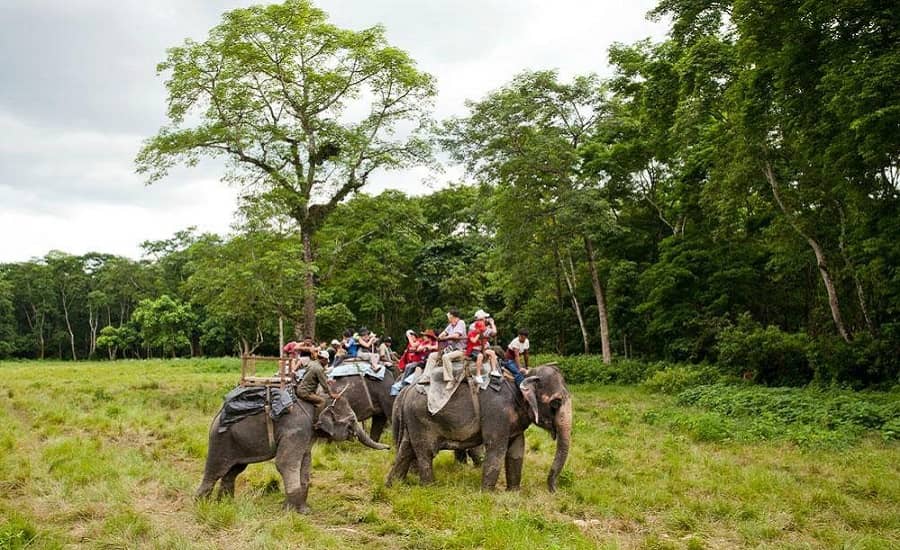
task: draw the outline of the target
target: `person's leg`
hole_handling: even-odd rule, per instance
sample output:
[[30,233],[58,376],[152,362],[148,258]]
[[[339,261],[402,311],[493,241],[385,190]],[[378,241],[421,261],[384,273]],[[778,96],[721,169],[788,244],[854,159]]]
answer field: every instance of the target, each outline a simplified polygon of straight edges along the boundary
[[490,350],[485,351],[491,365],[491,376],[499,377],[501,375],[498,364],[497,356],[494,350],[488,349]]
[[422,367],[421,363],[417,362],[407,364],[403,374],[402,380],[404,384],[408,384],[412,382],[418,374],[422,372]]
[[316,393],[307,392],[303,391],[304,392],[297,391],[297,397],[313,404],[317,407],[321,406],[325,404],[325,399],[321,396]]
[[484,355],[481,353],[474,353],[476,364],[476,374],[474,378],[476,383],[481,386],[484,382],[482,374],[482,370]]
[[426,364],[425,368],[422,374],[419,378],[425,383],[429,383],[433,370],[441,356],[439,352],[436,351],[429,354]]
[[463,350],[454,350],[443,354],[442,358],[443,368],[443,378],[445,382],[452,383],[454,380],[452,366],[452,361],[464,357],[465,353]]
[[525,376],[520,370],[516,362],[511,359],[507,359],[504,364],[505,368],[513,374],[515,383],[518,386],[524,380]]

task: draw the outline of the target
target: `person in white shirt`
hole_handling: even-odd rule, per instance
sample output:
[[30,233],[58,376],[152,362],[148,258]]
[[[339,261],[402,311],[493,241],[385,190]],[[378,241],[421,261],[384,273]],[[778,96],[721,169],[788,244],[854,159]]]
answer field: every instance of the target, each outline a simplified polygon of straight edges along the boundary
[[[530,343],[528,338],[529,332],[525,329],[520,329],[516,338],[511,341],[506,350],[506,367],[513,375],[517,385],[522,382],[529,367],[529,355]],[[524,358],[524,371],[521,367],[523,363]]]
[[459,311],[455,308],[451,308],[447,313],[448,323],[447,327],[439,334],[437,339],[442,347],[439,351],[434,352],[429,355],[427,360],[422,383],[429,384],[431,373],[438,361],[442,361],[443,369],[443,379],[448,389],[454,385],[452,370],[452,361],[464,357],[466,334],[466,323],[461,319]]

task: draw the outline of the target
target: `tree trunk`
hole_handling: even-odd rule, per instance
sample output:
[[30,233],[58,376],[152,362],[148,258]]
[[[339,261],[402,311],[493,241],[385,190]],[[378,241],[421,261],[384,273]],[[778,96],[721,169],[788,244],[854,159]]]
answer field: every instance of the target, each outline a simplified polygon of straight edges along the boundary
[[608,315],[604,290],[601,284],[597,270],[594,249],[592,244],[589,238],[585,235],[584,242],[588,260],[595,299],[597,304],[599,320],[603,362],[607,364],[611,363],[612,356],[609,338]]
[[571,264],[571,257],[569,259],[571,270],[571,275],[567,270],[558,250],[554,250],[562,271],[563,276],[567,286],[571,299],[573,310],[575,311],[581,332],[583,341],[584,354],[589,354],[589,343],[588,336],[580,306],[577,297],[575,282],[575,278],[574,265]]
[[299,337],[307,337],[315,339],[316,317],[316,294],[313,264],[315,258],[311,240],[312,240],[311,232],[307,229],[301,229],[303,245],[305,268],[306,271],[304,289],[304,312],[303,325],[298,328],[300,333]]
[[[563,302],[562,287],[559,268],[559,264],[556,264],[555,285],[558,311],[562,311],[564,307]],[[557,323],[557,341],[556,350],[558,354],[562,354],[566,348],[564,325],[563,323]]]
[[95,317],[93,308],[89,305],[89,322],[90,332],[89,353],[89,357],[93,358],[96,352],[97,331],[99,323],[99,318],[101,314],[99,308],[98,309]]
[[856,290],[857,300],[866,325],[870,334],[876,334],[877,330],[868,312],[865,295],[863,288],[855,267],[846,251],[845,243],[846,231],[846,221],[843,208],[838,202],[837,204],[841,226],[841,230],[839,244],[839,249],[846,265],[852,276]]
[[68,312],[67,302],[65,292],[61,292],[63,310],[64,308],[64,317],[69,335],[72,357],[73,361],[77,360],[77,358],[74,341],[75,341],[73,329],[72,329],[69,317]]
[[791,226],[799,235],[805,239],[814,252],[817,262],[817,266],[826,289],[832,316],[838,333],[845,342],[850,342],[850,336],[846,329],[842,318],[838,296],[830,274],[825,254],[819,243],[810,235],[803,230],[786,207],[781,198],[774,172],[770,163],[766,161],[764,168],[764,174],[771,186],[775,200],[787,219]]
[[43,333],[44,317],[44,313],[39,313],[34,303],[30,303],[29,305],[33,314],[30,314],[27,307],[24,310],[26,321],[33,334],[37,330],[37,341],[38,349],[37,353],[38,359],[44,359],[45,355],[45,342]]
[[285,343],[284,340],[284,316],[280,314],[278,319],[279,339],[279,348],[278,346],[279,353],[279,357],[283,357],[283,351]]

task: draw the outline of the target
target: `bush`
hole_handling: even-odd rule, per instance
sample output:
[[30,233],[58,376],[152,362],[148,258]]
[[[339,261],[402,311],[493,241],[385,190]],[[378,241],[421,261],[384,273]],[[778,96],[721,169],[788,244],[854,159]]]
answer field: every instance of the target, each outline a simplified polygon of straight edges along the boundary
[[763,327],[751,319],[747,313],[739,317],[738,324],[722,329],[718,334],[716,348],[718,352],[718,359],[723,372],[770,385],[804,385],[813,379],[813,370],[810,365],[807,354],[810,343],[805,333],[787,333],[774,326]]
[[764,438],[768,436],[786,436],[796,441],[803,438],[822,439],[817,433],[838,432],[851,439],[856,437],[866,430],[878,431],[887,439],[895,438],[900,422],[900,401],[896,393],[856,392],[845,390],[818,391],[813,389],[777,388],[767,388],[756,386],[738,386],[718,384],[687,389],[678,395],[678,404],[696,406],[729,417],[742,419],[747,430]]
[[675,394],[696,386],[712,384],[718,381],[721,376],[717,369],[709,365],[674,365],[655,372],[643,382],[643,386],[651,391],[660,393]]
[[848,343],[836,338],[820,338],[809,348],[808,357],[817,383],[825,385],[832,384],[849,385],[856,388],[873,387],[880,385],[892,385],[900,382],[900,328],[900,324],[886,324],[881,327],[881,333],[877,339],[866,333],[860,333],[855,336],[854,340]]
[[604,364],[601,357],[597,355],[579,355],[566,357],[552,354],[540,354],[533,357],[532,365],[555,362],[562,372],[568,384],[584,384],[588,383],[611,384],[638,384],[654,373],[669,366],[665,363],[653,363],[624,359],[617,359],[609,364]]

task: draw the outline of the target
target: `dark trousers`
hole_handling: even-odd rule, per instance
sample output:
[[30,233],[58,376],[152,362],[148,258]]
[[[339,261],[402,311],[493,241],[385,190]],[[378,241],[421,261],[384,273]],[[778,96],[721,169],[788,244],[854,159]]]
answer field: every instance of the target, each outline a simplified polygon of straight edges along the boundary
[[517,364],[513,359],[507,359],[503,362],[506,369],[510,371],[513,374],[516,385],[519,385],[524,380],[525,376],[521,373]]
[[325,404],[325,400],[323,397],[317,394],[303,391],[297,391],[297,397],[308,402],[312,403],[318,407]]

